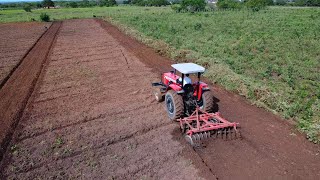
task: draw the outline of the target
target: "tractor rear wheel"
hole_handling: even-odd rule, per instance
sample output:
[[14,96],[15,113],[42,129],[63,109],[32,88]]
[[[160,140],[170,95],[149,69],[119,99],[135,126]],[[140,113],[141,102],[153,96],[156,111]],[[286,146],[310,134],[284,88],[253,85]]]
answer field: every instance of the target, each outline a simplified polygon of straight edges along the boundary
[[212,95],[211,91],[204,91],[202,94],[201,100],[198,103],[199,107],[200,105],[201,110],[203,110],[210,113],[211,112],[213,111],[214,103],[213,99],[213,95]]
[[166,109],[170,120],[175,120],[183,116],[184,110],[184,106],[182,96],[178,95],[175,91],[171,90],[166,93],[165,98]]

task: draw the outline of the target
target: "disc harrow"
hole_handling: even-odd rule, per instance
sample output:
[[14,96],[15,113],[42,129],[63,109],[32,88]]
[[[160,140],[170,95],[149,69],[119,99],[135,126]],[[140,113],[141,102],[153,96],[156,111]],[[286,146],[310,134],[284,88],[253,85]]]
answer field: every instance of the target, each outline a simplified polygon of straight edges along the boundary
[[181,118],[178,120],[180,123],[180,128],[185,135],[185,140],[193,146],[197,145],[203,140],[209,138],[221,138],[226,140],[239,138],[241,136],[239,130],[237,129],[238,123],[230,122],[225,119],[221,116],[219,112],[215,113],[208,113],[204,111],[197,107],[195,111],[189,117]]

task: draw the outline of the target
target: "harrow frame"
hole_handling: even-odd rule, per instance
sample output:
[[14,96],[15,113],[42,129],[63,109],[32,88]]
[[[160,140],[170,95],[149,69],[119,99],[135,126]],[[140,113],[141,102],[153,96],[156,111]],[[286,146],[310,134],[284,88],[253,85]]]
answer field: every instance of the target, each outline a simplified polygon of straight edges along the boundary
[[195,111],[188,117],[177,119],[180,123],[180,127],[182,131],[186,134],[185,139],[193,146],[195,146],[196,142],[201,140],[212,136],[215,135],[216,137],[221,134],[221,136],[227,138],[228,134],[230,134],[234,133],[235,137],[240,136],[240,135],[237,129],[237,126],[239,126],[239,123],[231,122],[228,121],[221,116],[219,112],[213,113],[208,113],[202,110],[197,106]]

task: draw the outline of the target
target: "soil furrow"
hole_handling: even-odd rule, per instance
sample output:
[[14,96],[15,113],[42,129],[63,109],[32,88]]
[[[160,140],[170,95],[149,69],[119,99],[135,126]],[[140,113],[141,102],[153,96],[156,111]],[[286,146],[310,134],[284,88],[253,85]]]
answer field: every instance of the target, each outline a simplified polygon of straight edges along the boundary
[[[54,127],[50,128],[50,130],[38,132],[34,132],[33,134],[17,139],[17,142],[19,142],[23,141],[27,139],[34,138],[38,136],[44,135],[46,133],[52,132],[64,129],[64,128],[68,128],[72,126],[76,126],[82,124],[88,123],[92,121],[104,119],[109,116],[116,117],[114,116],[120,115],[124,112],[120,111],[118,112],[114,112],[102,114],[100,114],[94,117],[86,117],[79,121],[74,122],[69,124],[59,124],[59,126]],[[129,109],[126,111],[127,113],[134,112],[140,109],[147,109],[151,110],[153,107],[150,108],[150,107],[143,105],[139,106],[135,106],[135,108]]]
[[[182,147],[176,142],[171,139],[170,132],[177,126],[167,120],[166,116],[162,116],[165,112],[162,105],[155,102],[150,84],[157,77],[134,56],[126,51],[123,47],[93,20],[67,20],[63,25],[48,60],[58,59],[46,64],[45,69],[42,74],[18,128],[11,150],[6,155],[6,164],[2,171],[6,178],[23,178],[32,179],[36,178],[47,179],[58,174],[60,178],[105,179],[109,177],[117,177],[141,179],[143,177],[162,177],[182,179],[197,179],[197,171],[192,163],[181,156]],[[97,54],[86,58],[86,50],[74,51],[78,46],[94,47],[103,43],[107,50],[101,54],[101,49],[90,49],[90,54]],[[64,64],[65,60],[59,61],[57,54],[62,51],[68,56],[70,64]],[[86,61],[94,59],[103,59],[105,60],[88,62],[76,61],[80,58]],[[85,164],[97,164],[95,170]],[[49,91],[62,87],[71,87],[56,91]],[[121,153],[121,159],[116,159],[117,153]],[[87,37],[83,37],[83,33],[87,33]],[[172,163],[180,163],[170,167]],[[113,55],[121,52],[120,56]],[[83,174],[78,174],[79,169]]]
[[53,161],[60,160],[65,160],[69,158],[74,158],[72,157],[78,156],[84,153],[95,150],[95,151],[109,146],[115,145],[119,143],[124,142],[132,138],[136,138],[136,137],[144,135],[148,133],[153,130],[167,126],[171,124],[171,122],[165,122],[167,123],[157,125],[149,128],[140,130],[131,134],[127,134],[123,136],[119,136],[118,138],[109,140],[110,141],[104,141],[93,147],[91,147],[87,149],[79,151],[75,151],[68,155],[64,156],[57,157],[53,159],[49,159],[46,161],[39,164],[33,165],[32,167],[15,172],[19,174],[23,173],[26,173],[42,167],[49,163]]
[[55,38],[61,25],[60,21],[52,24],[48,31],[45,32],[37,42],[37,43],[33,45],[30,51],[25,55],[23,59],[9,75],[6,81],[1,81],[6,83],[1,84],[0,95],[0,110],[1,108],[0,117],[2,123],[0,131],[0,142],[1,146],[0,151],[0,159],[2,159],[4,153],[10,141],[15,128],[17,125],[24,109],[36,83],[38,78],[41,71],[42,65],[44,64],[47,57],[50,49]]
[[[23,56],[18,62],[11,70],[7,76],[5,77],[4,78],[1,82],[0,85],[0,91],[4,85],[12,75],[17,68],[19,67],[22,62],[30,52],[40,40],[42,38],[46,31],[45,32],[41,34],[41,35],[31,47],[29,47],[29,48]],[[26,47],[22,47],[23,51]],[[12,53],[13,51],[12,52],[8,52],[8,53]],[[18,50],[13,50],[16,51]]]

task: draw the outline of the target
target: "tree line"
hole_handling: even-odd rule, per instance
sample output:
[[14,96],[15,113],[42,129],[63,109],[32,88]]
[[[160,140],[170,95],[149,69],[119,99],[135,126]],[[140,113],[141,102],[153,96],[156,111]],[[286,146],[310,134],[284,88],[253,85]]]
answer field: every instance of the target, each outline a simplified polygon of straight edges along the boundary
[[[32,9],[39,8],[63,7],[72,8],[80,8],[100,6],[116,6],[117,4],[116,0],[93,0],[71,1],[60,1],[44,0],[41,2],[27,2],[5,3],[0,4],[0,9],[19,9],[23,8],[26,12],[31,12]],[[285,0],[231,0],[217,0],[216,7],[220,9],[234,9],[249,8],[253,10],[258,10],[266,6],[275,5],[280,5],[303,6],[320,6],[320,0],[293,0],[291,1]],[[199,11],[203,10],[208,7],[207,0],[123,0],[122,4],[142,6],[162,6],[171,5],[174,10],[178,12],[185,11]]]
[[116,0],[92,0],[72,1],[56,1],[48,0],[44,0],[41,2],[24,2],[4,3],[0,3],[0,8],[5,9],[24,9],[27,11],[31,11],[31,9],[42,8],[60,7],[75,8],[95,7],[96,6],[113,6],[117,5],[117,4]]

